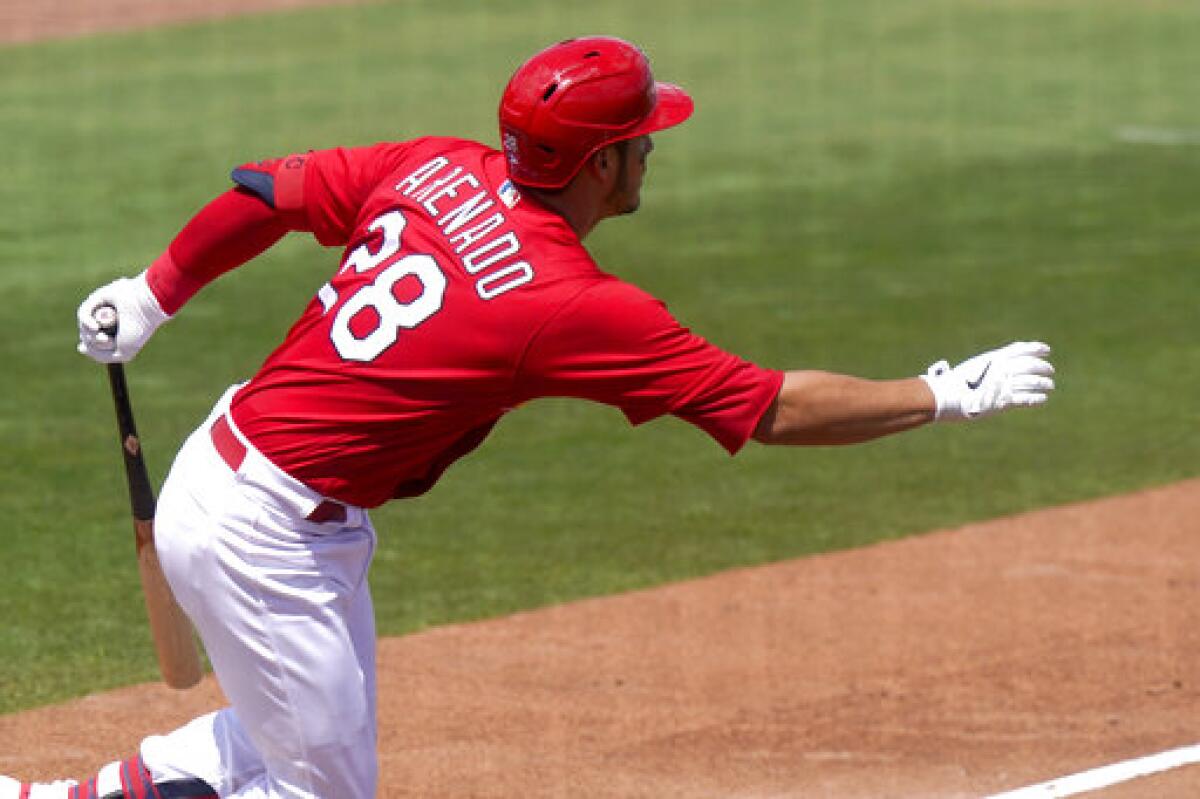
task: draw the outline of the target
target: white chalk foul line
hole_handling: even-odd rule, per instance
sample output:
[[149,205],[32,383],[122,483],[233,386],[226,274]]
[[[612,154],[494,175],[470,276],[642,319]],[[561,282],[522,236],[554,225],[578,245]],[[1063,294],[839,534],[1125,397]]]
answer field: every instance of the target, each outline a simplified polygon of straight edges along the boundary
[[1192,129],[1164,128],[1126,126],[1115,129],[1114,134],[1119,141],[1136,144],[1167,146],[1177,146],[1200,145],[1200,130]]
[[1194,745],[1105,766],[1031,786],[987,797],[987,799],[1060,799],[1107,787],[1141,777],[1147,776],[1187,765],[1200,763],[1200,745]]

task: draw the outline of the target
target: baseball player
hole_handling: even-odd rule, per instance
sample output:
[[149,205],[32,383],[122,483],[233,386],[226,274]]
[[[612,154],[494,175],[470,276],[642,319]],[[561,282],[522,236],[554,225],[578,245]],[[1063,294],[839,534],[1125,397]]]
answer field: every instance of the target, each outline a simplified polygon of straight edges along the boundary
[[[680,325],[656,298],[600,269],[581,243],[599,221],[636,211],[655,133],[688,119],[694,104],[683,88],[654,80],[644,52],[619,38],[587,37],[558,43],[532,56],[512,75],[499,104],[501,151],[469,140],[436,138],[303,153],[233,169],[233,187],[203,207],[145,272],[96,289],[79,307],[79,351],[101,362],[126,361],[205,284],[259,255],[291,230],[311,233],[321,244],[343,248],[340,263],[253,378],[228,390],[181,448],[162,489],[156,520],[158,554],[173,590],[202,639],[229,704],[167,735],[148,737],[135,757],[106,765],[90,782],[31,785],[0,780],[0,799],[262,797],[367,799],[376,793],[375,629],[366,575],[376,540],[366,509],[428,491],[447,467],[477,447],[505,412],[537,397],[570,396],[616,405],[636,425],[670,413],[701,428],[732,454],[752,439],[767,444],[835,444],[865,441],[938,420],[972,419],[1045,401],[1054,384],[1046,345],[1020,342],[908,379],[877,381],[817,371],[776,371],[727,353]],[[114,338],[101,331],[93,314],[103,304],[115,305],[121,322]]]

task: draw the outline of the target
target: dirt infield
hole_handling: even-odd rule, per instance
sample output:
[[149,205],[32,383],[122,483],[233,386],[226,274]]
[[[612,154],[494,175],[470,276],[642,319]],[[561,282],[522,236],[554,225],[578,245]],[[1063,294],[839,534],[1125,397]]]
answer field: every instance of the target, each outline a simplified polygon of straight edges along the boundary
[[[1200,572],[1200,479],[1147,492],[978,524],[851,552],[828,555],[380,642],[382,797],[929,797],[977,797],[1200,741]],[[178,694],[156,685],[134,687],[0,719],[0,772],[34,779],[89,775],[105,761],[131,753],[145,734],[164,731],[220,704],[219,689],[210,678],[197,690]],[[0,3],[0,42],[14,42],[309,5],[350,4],[333,0],[10,0]],[[1200,795],[1200,766],[1118,785],[1090,796],[1125,799]]]
[[0,0],[0,44],[27,42],[53,38],[67,38],[103,31],[127,30],[151,26],[224,17],[232,15],[282,10],[307,6],[352,5],[362,0]]
[[[1200,606],[1200,479],[1144,493],[1002,519],[859,550],[724,574],[668,587],[382,641],[380,656],[383,797],[959,797],[977,797],[1200,741],[1200,632],[1195,609]],[[164,730],[218,704],[219,692],[209,679],[199,690],[178,695],[158,686],[140,686],[0,719],[0,772],[45,777],[90,773],[107,759],[132,750],[146,733]],[[1200,767],[1116,786],[1098,797],[1194,796],[1200,789]]]

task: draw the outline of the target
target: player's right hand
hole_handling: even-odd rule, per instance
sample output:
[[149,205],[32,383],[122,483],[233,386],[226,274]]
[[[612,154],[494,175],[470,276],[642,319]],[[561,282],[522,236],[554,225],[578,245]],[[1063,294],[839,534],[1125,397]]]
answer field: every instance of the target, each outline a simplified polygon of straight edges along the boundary
[[1054,387],[1054,367],[1047,359],[1051,348],[1042,342],[1015,342],[1006,346],[974,356],[953,367],[944,361],[933,364],[923,377],[933,393],[937,404],[935,420],[948,421],[980,418],[1012,407],[1027,407],[1043,404]]
[[[78,352],[102,363],[127,362],[135,356],[158,327],[170,318],[163,310],[148,284],[144,272],[133,278],[120,278],[93,291],[80,305],[77,313],[79,333]],[[117,311],[118,327],[115,337],[104,331],[95,317],[97,310],[104,305],[112,306]]]

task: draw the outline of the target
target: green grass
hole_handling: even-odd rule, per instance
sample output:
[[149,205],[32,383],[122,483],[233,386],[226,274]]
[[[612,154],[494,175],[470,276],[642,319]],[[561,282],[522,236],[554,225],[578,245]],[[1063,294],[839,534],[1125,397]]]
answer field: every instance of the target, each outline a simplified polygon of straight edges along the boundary
[[[696,431],[670,419],[631,431],[615,410],[548,400],[512,413],[481,451],[455,468],[431,495],[376,512],[382,542],[372,576],[383,635],[885,539],[1021,510],[1130,490],[1200,474],[1195,300],[1200,294],[1194,190],[1200,147],[1127,144],[1117,134],[1124,127],[1200,131],[1193,76],[1200,72],[1200,9],[1190,2],[1006,1],[565,2],[437,3],[427,0],[302,13],[0,49],[0,137],[8,153],[0,182],[4,389],[0,397],[0,560],[0,713],[154,677],[104,372],[74,353],[74,307],[93,286],[146,264],[197,207],[226,186],[228,169],[239,162],[296,150],[444,132],[494,140],[496,99],[509,72],[531,50],[576,31],[614,32],[645,44],[661,77],[686,84],[699,102],[695,119],[658,139],[641,213],[600,227],[590,243],[602,263],[664,298],[683,321],[715,342],[770,366],[824,368],[882,377],[914,374],[939,357],[955,359],[1020,336],[1054,343],[1061,389],[1047,408],[970,425],[940,427],[853,449],[770,450],[753,446],[732,460]],[[160,480],[175,449],[226,385],[250,374],[334,265],[338,254],[296,237],[203,293],[151,343],[128,372],[153,474]]]

